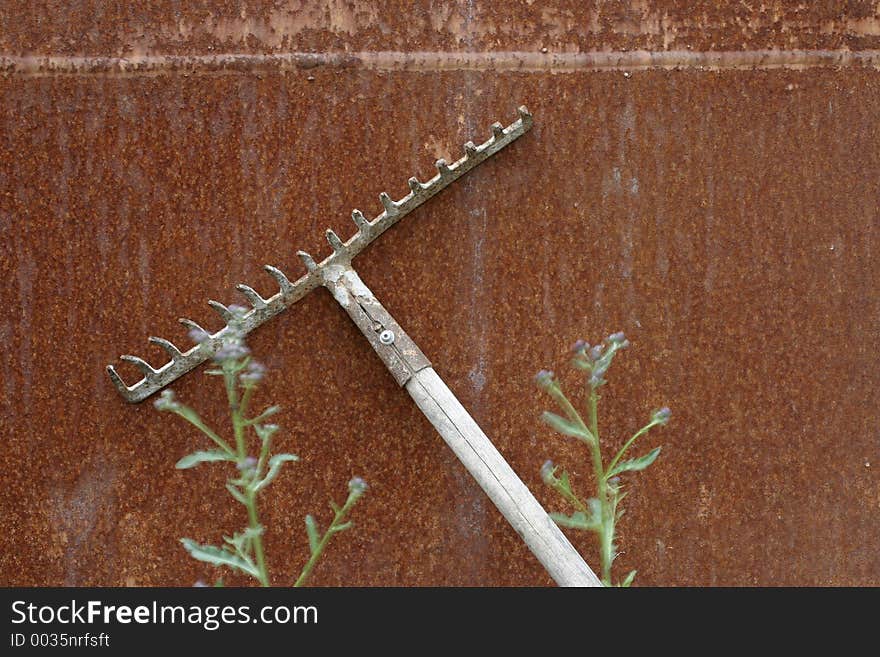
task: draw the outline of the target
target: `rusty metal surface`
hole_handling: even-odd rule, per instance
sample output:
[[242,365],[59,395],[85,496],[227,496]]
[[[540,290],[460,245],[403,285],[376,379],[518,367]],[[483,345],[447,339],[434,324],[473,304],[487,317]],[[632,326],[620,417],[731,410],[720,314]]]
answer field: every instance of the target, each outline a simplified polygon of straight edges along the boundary
[[544,47],[563,52],[646,49],[738,50],[771,48],[850,49],[876,48],[880,39],[880,19],[875,1],[835,1],[811,2],[779,0],[758,3],[720,3],[709,0],[555,0],[551,2],[450,2],[386,0],[366,3],[308,0],[265,0],[245,2],[213,0],[160,0],[146,4],[91,2],[31,2],[0,14],[0,51],[11,55],[34,54],[138,56],[153,53],[181,55],[232,52],[391,50],[408,52],[426,50],[539,50]]
[[[586,456],[537,422],[545,403],[530,381],[541,366],[562,370],[567,344],[625,329],[634,346],[616,362],[604,400],[606,447],[618,445],[655,405],[669,404],[674,421],[652,440],[665,446],[658,462],[631,483],[617,568],[638,568],[640,584],[880,584],[880,490],[877,428],[880,200],[880,78],[862,66],[772,70],[492,71],[490,53],[483,70],[380,70],[366,66],[325,65],[307,70],[110,76],[94,71],[72,76],[0,77],[0,259],[3,352],[0,568],[2,584],[188,585],[206,573],[176,543],[181,534],[208,541],[242,521],[227,506],[216,469],[174,471],[174,461],[201,444],[196,435],[145,404],[134,408],[118,398],[102,367],[149,335],[180,336],[179,314],[219,329],[205,298],[226,298],[236,282],[262,280],[262,262],[296,268],[295,248],[326,255],[325,223],[346,239],[351,208],[377,213],[376,190],[402,197],[408,176],[430,177],[434,159],[458,157],[461,143],[523,102],[537,117],[532,131],[388,232],[356,261],[360,275],[407,331],[542,503],[557,510],[537,471],[548,456],[587,478]],[[306,558],[303,514],[322,510],[356,473],[372,485],[357,513],[357,528],[332,546],[313,578],[320,585],[549,584],[549,579],[323,289],[254,333],[250,345],[271,370],[262,399],[283,404],[281,447],[304,457],[276,483],[266,514],[268,552],[280,583]],[[66,14],[18,9],[15,29],[2,29],[1,54],[113,55],[123,51],[126,17],[73,10]],[[735,13],[722,13],[717,31],[701,23],[693,47],[875,48],[870,15],[849,9],[855,30],[823,27],[840,12],[830,3],[807,10],[781,10],[801,26],[794,38],[782,28],[740,36]],[[394,49],[417,50],[468,48],[528,48],[549,32],[526,7],[512,9],[510,35],[460,27],[395,35]],[[153,55],[270,50],[252,40],[212,40],[199,30],[162,32],[175,7],[136,11]],[[194,373],[174,385],[177,395],[222,427],[222,393],[213,379]],[[389,49],[379,34],[404,22],[392,11],[390,20],[364,19],[341,38],[352,49]],[[317,17],[296,36],[272,49],[341,49]],[[572,49],[660,47],[642,27],[624,41],[597,41],[573,28]],[[572,535],[594,564],[591,537]]]

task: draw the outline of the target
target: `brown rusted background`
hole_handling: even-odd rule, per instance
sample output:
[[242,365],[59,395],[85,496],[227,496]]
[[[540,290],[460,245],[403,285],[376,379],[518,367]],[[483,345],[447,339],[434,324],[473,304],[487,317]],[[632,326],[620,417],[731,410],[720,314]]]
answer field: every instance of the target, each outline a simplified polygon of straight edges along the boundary
[[[165,362],[145,337],[156,334],[187,344],[175,319],[183,314],[216,328],[205,300],[233,301],[236,281],[274,292],[263,262],[297,271],[295,248],[324,253],[323,228],[350,234],[349,209],[378,213],[378,191],[402,197],[410,174],[428,178],[436,157],[458,157],[464,140],[484,141],[491,121],[511,122],[521,102],[535,115],[535,129],[383,236],[356,262],[362,277],[424,351],[527,484],[552,511],[563,509],[541,483],[537,469],[548,456],[572,469],[576,482],[587,482],[586,454],[536,421],[546,404],[530,380],[541,366],[566,372],[567,344],[625,329],[634,344],[615,364],[603,403],[605,449],[615,448],[661,403],[673,407],[673,422],[643,443],[665,447],[655,466],[630,480],[617,572],[639,568],[639,585],[880,585],[880,512],[878,407],[880,116],[880,19],[874,2],[769,3],[753,8],[678,2],[417,3],[281,2],[34,3],[0,10],[0,240],[2,371],[0,585],[186,585],[213,574],[180,549],[179,535],[212,542],[244,521],[226,500],[219,468],[174,471],[174,461],[203,443],[195,433],[145,404],[129,407],[114,393],[103,367],[125,352]],[[358,473],[372,485],[351,531],[334,543],[313,576],[315,585],[548,585],[550,580],[324,291],[319,291],[254,335],[250,346],[272,369],[261,400],[283,404],[281,447],[304,457],[273,484],[264,513],[275,582],[289,584],[308,552],[302,517],[316,511],[326,524],[328,497],[343,498],[346,480]],[[222,392],[199,370],[174,385],[178,395],[223,427]],[[572,536],[596,566],[591,536]]]

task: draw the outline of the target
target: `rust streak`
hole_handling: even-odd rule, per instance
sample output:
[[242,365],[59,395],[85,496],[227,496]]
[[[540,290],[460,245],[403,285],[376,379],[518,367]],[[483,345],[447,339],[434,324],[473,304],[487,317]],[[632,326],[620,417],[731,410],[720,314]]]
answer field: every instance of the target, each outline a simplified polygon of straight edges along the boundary
[[0,56],[0,74],[7,76],[36,77],[71,76],[98,76],[121,77],[174,74],[193,75],[217,75],[262,72],[285,72],[319,67],[356,68],[378,71],[510,71],[562,73],[576,71],[671,69],[794,69],[855,66],[880,67],[880,50],[849,51],[845,50],[666,51],[633,50],[578,53],[544,53],[520,51],[482,52],[427,51],[422,52],[374,51],[351,53],[226,54],[189,56],[90,57],[68,56]]

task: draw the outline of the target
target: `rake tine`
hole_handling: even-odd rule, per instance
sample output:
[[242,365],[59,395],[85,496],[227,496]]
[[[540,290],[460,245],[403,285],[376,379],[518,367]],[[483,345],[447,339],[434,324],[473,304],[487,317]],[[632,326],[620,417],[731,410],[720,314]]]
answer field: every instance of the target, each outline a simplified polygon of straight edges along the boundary
[[268,302],[260,296],[253,288],[245,284],[240,283],[236,285],[236,289],[242,293],[251,305],[254,308],[258,310],[265,308]]
[[424,185],[415,177],[410,177],[407,182],[413,194],[417,194],[424,189]]
[[312,256],[305,252],[300,250],[301,251],[297,251],[297,255],[302,261],[306,267],[309,272],[313,272],[317,269],[317,265],[315,261]]
[[221,303],[214,300],[209,300],[208,305],[218,313],[223,319],[227,323],[234,321],[235,317],[228,307]]
[[327,240],[334,252],[339,253],[344,252],[346,249],[344,244],[337,234],[331,229],[326,229],[325,235]]
[[492,131],[494,140],[498,140],[504,136],[504,129],[503,125],[499,122],[495,122],[490,126]]
[[440,174],[441,178],[451,175],[451,171],[445,159],[441,158],[436,161],[435,165],[438,170]]
[[383,191],[379,195],[379,199],[385,209],[386,216],[393,217],[399,213],[399,208],[397,203],[393,201],[389,195]]
[[294,287],[285,274],[279,269],[270,265],[264,265],[265,271],[275,279],[278,284],[283,295],[287,295],[293,291]]
[[463,146],[464,149],[468,158],[474,157],[478,154],[478,150],[476,145],[471,141],[467,141]]
[[526,129],[530,128],[533,122],[533,118],[532,115],[525,106],[520,106],[517,110],[521,120],[524,128]]
[[148,363],[137,356],[127,355],[121,355],[120,360],[132,363],[140,369],[144,374],[145,378],[149,379],[156,375],[159,372]]
[[369,222],[360,210],[356,209],[352,211],[351,216],[359,231],[365,233],[369,232],[371,226]]
[[148,337],[149,342],[157,345],[164,349],[171,357],[172,361],[179,361],[183,356],[182,352],[172,343],[165,339],[153,336]]
[[128,387],[122,380],[116,371],[113,365],[107,365],[106,369],[111,380],[111,381],[121,395],[127,398],[129,391]]
[[189,331],[194,332],[200,333],[206,335],[210,335],[210,333],[204,329],[199,325],[195,322],[187,318],[179,318],[179,322],[185,326]]

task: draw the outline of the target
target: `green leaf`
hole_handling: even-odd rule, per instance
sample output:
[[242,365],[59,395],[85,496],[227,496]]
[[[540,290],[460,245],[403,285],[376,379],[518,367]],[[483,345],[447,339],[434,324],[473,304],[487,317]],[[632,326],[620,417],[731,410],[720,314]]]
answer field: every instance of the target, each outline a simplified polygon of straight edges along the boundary
[[336,525],[331,526],[330,530],[332,533],[336,533],[344,531],[350,528],[354,524],[350,521]]
[[625,513],[625,509],[620,507],[620,503],[628,494],[628,492],[623,492],[615,496],[612,502],[612,510],[614,514],[615,520],[619,520],[623,517]]
[[319,535],[315,519],[310,513],[305,518],[305,522],[311,554],[315,554],[318,548],[320,541]]
[[602,517],[601,504],[597,498],[591,498],[587,501],[590,512],[592,520],[597,526],[601,525],[601,515]]
[[228,461],[235,460],[231,456],[224,452],[219,450],[212,450],[208,451],[198,451],[183,457],[174,465],[178,469],[188,469],[205,462]]
[[254,565],[225,549],[210,545],[202,545],[188,538],[182,538],[180,541],[193,558],[217,566],[227,566],[241,571],[254,577],[259,577],[259,573]]
[[549,484],[550,486],[572,504],[577,507],[581,504],[580,500],[574,492],[571,486],[569,473],[564,470],[559,478],[553,477],[552,479],[548,478]]
[[265,425],[259,424],[255,424],[254,429],[261,441],[265,442],[269,438],[279,429],[278,425],[271,424]]
[[298,461],[299,457],[295,455],[286,453],[273,455],[269,461],[269,468],[267,474],[259,483],[254,486],[254,491],[260,491],[275,479],[280,471],[283,463],[291,461]]
[[582,511],[578,511],[569,516],[559,513],[551,513],[550,517],[559,526],[567,528],[596,531],[599,527],[599,523],[594,519],[589,517]]
[[257,416],[245,421],[245,424],[251,425],[256,424],[261,422],[267,418],[277,413],[281,410],[281,406],[274,405],[269,407]]
[[637,570],[632,570],[621,583],[619,587],[630,587],[637,573]]
[[203,426],[204,423],[196,411],[190,407],[182,404],[178,404],[176,411],[179,415],[197,426]]
[[545,411],[540,418],[555,430],[565,435],[577,438],[588,442],[592,442],[592,434],[569,420],[549,411]]
[[226,536],[223,537],[226,542],[232,545],[242,545],[247,541],[252,540],[257,537],[262,535],[265,531],[261,524],[254,527],[246,527],[241,531],[235,533],[232,537]]
[[558,481],[558,486],[568,494],[573,495],[573,492],[571,488],[570,481],[569,473],[567,471],[563,470],[562,474],[557,481]]
[[612,470],[607,473],[606,478],[610,478],[621,473],[629,471],[640,471],[645,469],[655,461],[661,451],[661,447],[657,447],[643,456],[618,463]]
[[243,493],[231,483],[227,483],[226,487],[234,499],[244,505],[248,504],[247,500]]
[[263,525],[258,525],[253,527],[250,526],[245,528],[240,534],[244,539],[251,540],[263,535],[265,531]]
[[235,549],[235,553],[244,558],[249,558],[252,543],[255,538],[263,534],[264,528],[260,525],[253,527],[247,527],[241,532],[235,533],[232,537],[224,536],[224,541],[230,545]]

